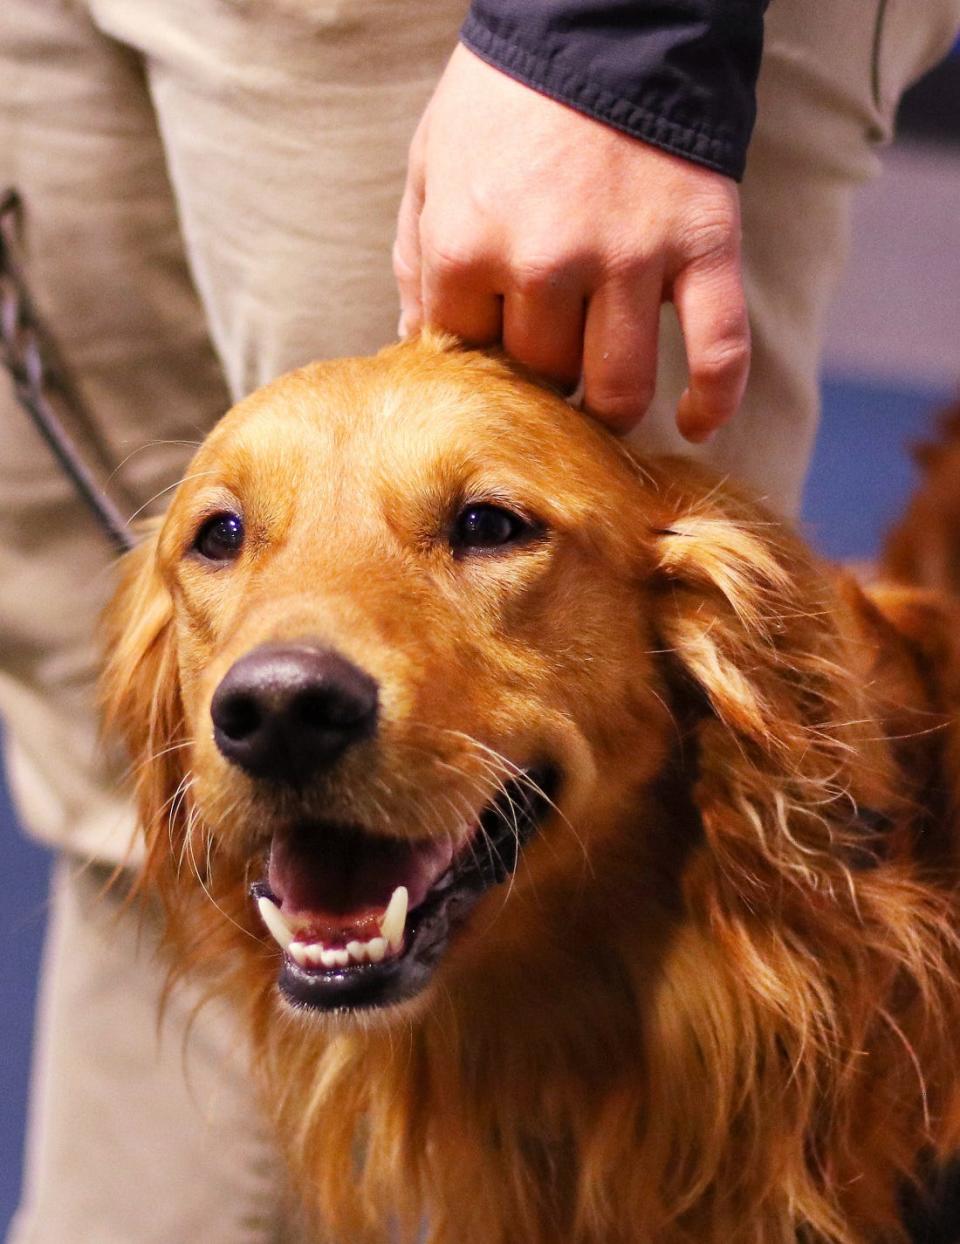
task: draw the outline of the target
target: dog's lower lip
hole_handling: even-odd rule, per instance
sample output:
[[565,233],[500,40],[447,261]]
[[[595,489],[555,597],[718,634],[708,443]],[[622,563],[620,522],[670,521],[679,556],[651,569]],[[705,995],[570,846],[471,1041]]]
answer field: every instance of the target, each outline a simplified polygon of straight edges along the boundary
[[[517,867],[520,851],[539,826],[551,806],[560,782],[559,769],[551,763],[522,770],[481,814],[477,831],[484,836],[483,852],[462,852],[433,882],[423,899],[409,912],[399,945],[376,962],[337,962],[312,964],[299,963],[286,945],[278,984],[282,994],[293,1006],[330,1011],[347,1011],[392,1005],[411,999],[427,985],[455,930],[487,889],[511,876]],[[250,887],[255,900],[276,903],[277,897],[265,881]],[[270,928],[282,946],[286,935]]]

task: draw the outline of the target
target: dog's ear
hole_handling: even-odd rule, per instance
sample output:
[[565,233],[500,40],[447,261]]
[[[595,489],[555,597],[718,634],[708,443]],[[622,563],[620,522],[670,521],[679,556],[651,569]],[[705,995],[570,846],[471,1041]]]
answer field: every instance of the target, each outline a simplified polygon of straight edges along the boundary
[[774,868],[780,883],[793,876],[800,884],[824,884],[837,869],[848,837],[859,855],[870,842],[853,823],[857,801],[884,798],[869,773],[872,745],[856,660],[842,624],[845,606],[828,573],[784,526],[750,506],[721,508],[709,499],[674,513],[657,533],[655,557],[660,584],[658,627],[663,646],[701,712],[695,730],[699,754],[697,798],[706,837],[725,872],[741,886],[760,885]]
[[[655,619],[660,643],[680,694],[695,762],[693,793],[706,848],[687,882],[701,888],[693,904],[712,911],[727,931],[758,927],[757,913],[776,911],[778,920],[806,919],[813,901],[821,910],[820,930],[862,939],[863,922],[877,917],[877,940],[900,966],[916,952],[905,933],[915,859],[912,836],[922,831],[915,819],[923,791],[910,784],[923,779],[899,766],[894,744],[889,741],[877,679],[878,637],[865,628],[856,605],[859,590],[817,559],[784,523],[724,489],[711,495],[708,489],[675,500],[654,536]],[[899,906],[903,922],[891,917]]]
[[179,786],[183,773],[179,746],[183,724],[173,627],[172,600],[157,567],[158,522],[122,561],[119,584],[103,618],[104,663],[100,691],[105,734],[117,737],[124,744],[130,758],[141,823],[150,850],[151,836],[166,832],[164,812]]

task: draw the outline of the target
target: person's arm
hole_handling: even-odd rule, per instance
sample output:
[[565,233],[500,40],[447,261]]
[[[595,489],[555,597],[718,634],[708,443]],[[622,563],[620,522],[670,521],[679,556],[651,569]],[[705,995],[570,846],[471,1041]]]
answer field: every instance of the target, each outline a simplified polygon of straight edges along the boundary
[[615,427],[628,428],[642,416],[653,390],[660,301],[675,302],[686,339],[692,382],[677,414],[682,432],[699,440],[732,415],[742,395],[749,361],[749,337],[740,276],[737,178],[742,169],[753,118],[753,91],[759,60],[764,0],[611,3],[601,0],[475,0],[457,48],[414,137],[395,253],[405,332],[433,323],[480,345],[500,341],[517,359],[558,383],[574,384],[582,371],[588,408]]
[[460,36],[464,44],[485,61],[526,85],[628,134],[739,180],[742,175],[755,113],[754,93],[762,49],[764,0],[473,0]]

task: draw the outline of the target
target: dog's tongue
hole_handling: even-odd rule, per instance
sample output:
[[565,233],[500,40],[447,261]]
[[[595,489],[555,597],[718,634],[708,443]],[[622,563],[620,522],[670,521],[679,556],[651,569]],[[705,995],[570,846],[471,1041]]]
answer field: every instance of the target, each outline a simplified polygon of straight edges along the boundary
[[449,839],[411,841],[381,837],[353,829],[328,825],[301,826],[275,835],[270,852],[268,883],[285,917],[308,915],[327,924],[359,927],[380,917],[398,886],[406,886],[411,910],[423,901],[433,884],[449,867],[453,857],[453,845]]

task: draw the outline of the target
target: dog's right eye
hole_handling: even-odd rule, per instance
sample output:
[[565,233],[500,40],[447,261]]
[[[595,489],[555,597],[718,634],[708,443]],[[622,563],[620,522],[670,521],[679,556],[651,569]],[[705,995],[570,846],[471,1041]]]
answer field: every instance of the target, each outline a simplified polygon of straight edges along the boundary
[[452,536],[453,549],[458,553],[493,550],[520,541],[534,532],[534,526],[519,515],[498,505],[478,503],[465,507],[457,517]]
[[201,557],[213,562],[225,562],[237,557],[242,548],[244,537],[244,528],[242,519],[234,513],[219,513],[206,520],[198,531],[192,547]]

